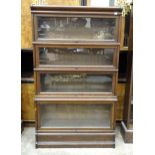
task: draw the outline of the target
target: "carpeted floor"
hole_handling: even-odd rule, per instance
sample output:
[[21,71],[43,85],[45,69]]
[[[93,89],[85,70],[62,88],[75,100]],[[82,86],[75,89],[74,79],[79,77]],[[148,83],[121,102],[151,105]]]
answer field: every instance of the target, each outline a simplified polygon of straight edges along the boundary
[[31,127],[26,127],[28,128],[24,128],[21,139],[21,155],[132,155],[133,149],[133,145],[131,144],[125,144],[120,133],[119,127],[118,129],[117,127],[116,134],[116,148],[54,148],[44,149],[46,148],[40,149],[35,149],[35,136],[34,138],[35,132],[35,128]]

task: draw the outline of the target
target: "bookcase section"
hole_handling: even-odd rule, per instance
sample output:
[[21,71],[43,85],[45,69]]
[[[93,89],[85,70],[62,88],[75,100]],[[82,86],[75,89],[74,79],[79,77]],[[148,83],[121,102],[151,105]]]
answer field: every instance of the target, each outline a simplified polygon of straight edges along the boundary
[[33,49],[34,61],[35,83],[36,93],[35,93],[36,123],[36,148],[61,147],[115,147],[115,115],[117,99],[116,91],[119,59],[120,33],[120,29],[121,23],[120,18],[122,9],[113,7],[112,8],[90,7],[71,7],[49,6],[31,6],[33,33]]

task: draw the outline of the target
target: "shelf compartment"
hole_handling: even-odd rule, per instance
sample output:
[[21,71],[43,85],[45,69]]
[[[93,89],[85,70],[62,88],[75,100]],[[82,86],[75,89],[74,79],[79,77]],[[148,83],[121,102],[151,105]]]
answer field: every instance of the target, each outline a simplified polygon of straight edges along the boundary
[[[54,95],[50,96],[42,95],[36,95],[35,99],[36,109],[36,121],[37,119],[36,128],[36,137],[37,141],[36,143],[36,147],[53,147],[51,148],[60,147],[115,147],[115,134],[114,130],[115,126],[115,108],[117,100],[117,97],[115,96],[108,97],[108,96],[103,97],[101,94],[100,96],[92,95],[91,97],[87,95],[66,95]],[[50,125],[43,124],[46,122],[42,124],[43,121],[50,121],[46,123]],[[50,122],[52,121],[54,117],[54,122]],[[63,119],[63,123],[61,122]],[[81,120],[78,122],[76,121]]]
[[41,71],[37,71],[36,74],[37,74],[36,78],[37,84],[37,92],[43,94],[61,93],[64,92],[64,94],[67,93],[86,93],[90,94],[93,93],[112,94],[114,93],[116,82],[115,83],[117,73],[109,72],[111,73],[106,72],[100,73],[78,72],[59,72]]
[[93,45],[89,46],[79,45],[80,46],[74,45],[76,46],[70,45],[49,45],[45,44],[47,45],[35,45],[36,55],[37,58],[36,63],[37,63],[36,66],[39,67],[98,67],[102,68],[111,67],[117,67],[117,62],[116,60],[119,55],[119,51],[118,46],[113,45],[109,46],[104,46],[102,45],[101,47],[91,46]]
[[108,128],[110,127],[111,107],[110,105],[90,105],[78,104],[74,105],[68,104],[53,104],[51,105],[42,105],[41,104],[40,109],[41,127],[46,128],[50,127],[54,127],[59,128],[59,127],[80,128],[99,127]]
[[109,16],[100,15],[102,16],[87,15],[81,15],[83,14],[77,15],[70,15],[72,14],[64,15],[53,14],[48,15],[44,14],[34,14],[35,35],[35,40],[41,40],[46,41],[55,40],[59,41],[64,40],[70,40],[74,41],[78,40],[83,41],[83,40],[94,41],[113,42],[117,42],[118,40],[119,33],[118,29],[119,25],[119,16],[115,15],[109,17]]
[[79,101],[68,101],[70,102],[62,101],[55,102],[53,101],[37,101],[36,105],[37,107],[37,118],[38,122],[37,126],[37,130],[62,130],[60,131],[71,130],[73,131],[78,130],[112,130],[114,126],[114,113],[115,113],[114,109],[115,103],[111,101],[109,102],[103,101],[97,101],[93,102],[86,99],[84,100],[86,101],[77,102]]

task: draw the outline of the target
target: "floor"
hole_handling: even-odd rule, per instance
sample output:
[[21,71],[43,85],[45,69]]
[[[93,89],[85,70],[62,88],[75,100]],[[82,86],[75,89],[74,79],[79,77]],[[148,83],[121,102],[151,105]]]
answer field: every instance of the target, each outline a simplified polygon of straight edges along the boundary
[[46,148],[40,149],[35,149],[35,136],[34,138],[35,132],[35,128],[31,127],[25,127],[23,133],[22,132],[21,143],[21,155],[132,155],[133,153],[133,145],[131,144],[125,144],[120,133],[120,131],[119,126],[116,130],[116,146],[115,150],[114,148],[56,148],[44,149]]

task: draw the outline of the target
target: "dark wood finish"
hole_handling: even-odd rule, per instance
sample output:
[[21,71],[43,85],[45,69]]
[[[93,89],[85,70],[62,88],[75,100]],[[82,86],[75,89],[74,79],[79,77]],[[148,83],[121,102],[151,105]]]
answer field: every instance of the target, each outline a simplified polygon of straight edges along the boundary
[[72,142],[73,141],[68,142],[64,142],[60,141],[62,142],[39,142],[36,144],[36,148],[115,148],[115,143],[113,142],[104,142],[106,141],[100,142],[94,141],[88,142],[86,141],[82,142],[84,141]]
[[121,14],[122,10],[120,7],[110,7],[106,8],[105,6],[105,8],[101,7],[97,7],[81,6],[62,6],[64,7],[60,6],[46,6],[35,5],[31,6],[31,12],[34,13],[34,11],[42,12],[43,11],[52,11],[50,10],[59,11],[74,11],[72,10],[76,11],[83,12],[81,11],[89,13],[89,11],[94,12],[94,11],[96,12],[100,12],[104,13],[106,12],[110,12],[112,13],[117,12]]
[[68,41],[64,40],[59,40],[59,42],[54,40],[52,42],[47,40],[48,41],[36,41],[36,40],[32,42],[34,44],[32,45],[37,45],[42,47],[44,46],[51,47],[49,46],[53,47],[51,46],[67,47],[65,46],[69,45],[69,47],[74,47],[72,46],[76,47],[74,46],[79,47],[95,47],[93,48],[98,47],[98,48],[105,47],[107,48],[110,47],[108,48],[112,47],[116,47],[118,46],[119,48],[120,43],[118,42],[105,42],[107,43],[100,41],[92,41],[94,42],[86,41],[82,41],[82,42],[79,40],[74,41],[66,40]]
[[133,109],[133,99],[132,101],[133,95],[133,16],[131,11],[130,20],[130,24],[129,41],[129,47],[127,65],[127,82],[125,92],[125,96],[124,109],[122,125],[122,134],[125,142],[128,143],[132,143],[133,141]]
[[[72,141],[77,141],[81,140],[85,141],[89,141],[93,139],[95,141],[101,141],[103,140],[112,141],[114,137],[114,133],[109,134],[109,137],[107,133],[95,133],[97,134],[88,133],[90,134],[86,133],[74,133],[70,134],[58,133],[46,133],[49,135],[47,136],[43,133],[38,133],[38,140],[41,141],[52,141],[50,140],[57,141],[65,141],[63,140]],[[79,135],[80,137],[80,138],[78,137]]]
[[114,144],[115,138],[115,133],[37,133],[37,138],[38,142],[36,143],[36,147],[42,148],[47,147],[54,147],[52,148],[61,147],[85,147],[83,148],[90,147],[115,147],[115,142]]
[[[120,30],[121,22],[120,17],[122,9],[113,7],[109,8],[91,7],[76,7],[44,6],[31,6],[33,33],[33,43],[34,65],[35,75],[34,73],[36,91],[35,100],[36,114],[35,112],[36,128],[36,147],[42,148],[53,147],[115,147],[115,125],[116,115],[117,93],[118,67],[119,62]],[[58,17],[89,18],[89,19],[94,18],[103,19],[103,21],[114,19],[113,26],[112,35],[110,34],[114,39],[105,39],[105,37],[97,39],[86,39],[81,39],[77,38],[71,39],[69,38],[65,39],[63,35],[61,39],[51,38],[39,39],[38,36],[38,17]],[[49,47],[54,48],[115,48],[114,57],[113,55],[112,65],[95,65],[97,66],[86,65],[82,66],[81,64],[76,66],[68,65],[69,66],[61,65],[40,65],[39,60],[39,47],[45,48]],[[64,90],[60,92],[52,91],[47,92],[41,91],[40,73],[61,74],[69,75],[82,73],[95,76],[100,75],[109,75],[113,77],[110,83],[113,86],[109,92],[95,92],[94,86],[92,92],[84,92],[80,91],[74,92],[73,91],[68,92]],[[88,81],[94,80],[89,85],[89,87],[96,82],[92,76]],[[56,124],[49,125],[48,121],[52,121],[57,121],[57,127]],[[47,126],[42,125],[42,121],[47,120]],[[92,121],[85,123],[89,126],[85,126],[83,122],[87,120],[87,119]],[[63,126],[63,118],[66,122],[65,126]],[[47,113],[43,112],[47,107]],[[79,125],[74,123],[78,120]],[[101,83],[101,86],[105,85],[105,83]],[[54,112],[50,112],[55,109],[57,109]],[[90,122],[95,125],[89,125]],[[62,75],[62,79],[66,79]],[[108,121],[108,125],[104,122]],[[65,108],[68,113],[65,113]],[[53,119],[55,115],[57,118]],[[78,114],[82,114],[79,117]],[[109,31],[106,31],[105,34]]]

